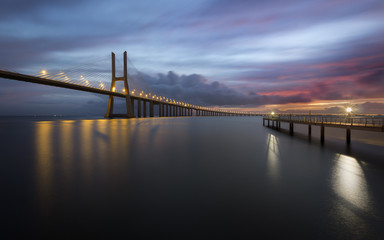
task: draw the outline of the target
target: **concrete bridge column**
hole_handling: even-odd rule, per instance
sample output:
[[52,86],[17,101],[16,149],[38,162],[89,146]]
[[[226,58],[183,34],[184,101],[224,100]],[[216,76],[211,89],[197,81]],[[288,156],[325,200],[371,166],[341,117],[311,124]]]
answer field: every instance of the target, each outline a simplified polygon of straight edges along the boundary
[[147,101],[143,100],[143,117],[147,117]]
[[150,117],[154,117],[154,105],[153,101],[151,101],[149,102],[150,106]]
[[162,117],[162,105],[160,102],[158,105],[158,116],[161,117]]
[[142,115],[141,114],[141,100],[137,99],[137,116],[139,119]]
[[134,117],[135,117],[134,114],[135,110],[134,112],[134,99],[131,98],[130,100],[131,106],[131,112],[133,116]]
[[311,129],[311,124],[309,124],[308,127],[308,136],[311,137],[311,131],[312,127]]
[[168,117],[169,117],[169,104],[165,104],[165,116]]

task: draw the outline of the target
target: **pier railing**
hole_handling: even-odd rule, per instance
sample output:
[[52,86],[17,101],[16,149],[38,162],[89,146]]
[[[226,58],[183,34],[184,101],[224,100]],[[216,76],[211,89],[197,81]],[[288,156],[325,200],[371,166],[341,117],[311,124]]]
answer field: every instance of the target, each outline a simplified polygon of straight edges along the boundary
[[269,115],[264,117],[276,120],[281,120],[285,122],[292,121],[296,123],[310,124],[319,125],[317,124],[338,125],[350,126],[371,127],[384,127],[384,118],[381,118],[373,116],[354,116],[348,117],[350,116],[330,115]]

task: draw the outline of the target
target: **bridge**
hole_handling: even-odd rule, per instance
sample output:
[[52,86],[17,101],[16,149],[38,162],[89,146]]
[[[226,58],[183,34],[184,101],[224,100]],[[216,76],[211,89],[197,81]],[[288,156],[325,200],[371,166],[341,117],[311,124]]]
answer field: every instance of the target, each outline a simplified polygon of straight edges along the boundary
[[308,136],[311,137],[312,131],[312,126],[320,126],[320,137],[321,143],[324,143],[325,134],[324,133],[324,127],[342,128],[346,129],[346,141],[349,145],[351,141],[351,129],[358,130],[381,132],[384,132],[384,118],[377,118],[366,116],[368,115],[357,117],[359,116],[352,117],[350,113],[346,115],[305,115],[279,114],[278,115],[272,114],[268,116],[263,116],[263,125],[269,127],[279,130],[281,129],[281,123],[285,122],[289,124],[289,131],[292,136],[294,132],[294,124],[303,124],[308,126]]
[[[130,90],[127,80],[133,77],[128,74],[127,65],[127,52],[124,52],[124,72],[122,77],[116,77],[116,62],[115,55],[112,51],[112,78],[109,90],[106,88],[107,84],[102,82],[97,85],[93,85],[81,75],[77,82],[70,81],[64,72],[51,76],[44,69],[39,76],[35,76],[27,75],[10,71],[0,70],[0,78],[15,80],[64,88],[106,95],[109,97],[107,112],[105,115],[106,118],[111,118],[120,117],[124,118],[145,117],[154,117],[155,106],[157,106],[159,117],[201,116],[255,116],[259,114],[235,111],[230,111],[199,106],[161,96],[157,96],[156,94],[146,93],[143,91],[139,92]],[[125,99],[126,109],[126,113],[120,114],[114,113],[114,101],[116,97]],[[124,85],[120,92],[117,91],[115,83],[121,81]],[[136,105],[137,111],[134,110]]]

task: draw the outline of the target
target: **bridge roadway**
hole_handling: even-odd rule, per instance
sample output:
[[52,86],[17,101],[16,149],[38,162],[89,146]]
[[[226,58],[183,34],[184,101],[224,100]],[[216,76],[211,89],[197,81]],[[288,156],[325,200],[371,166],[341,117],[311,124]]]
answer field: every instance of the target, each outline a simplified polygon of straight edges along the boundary
[[292,136],[294,132],[294,124],[301,124],[308,125],[308,136],[311,136],[312,129],[312,125],[320,126],[320,137],[321,143],[324,143],[324,128],[327,127],[343,128],[346,129],[346,140],[347,144],[350,144],[351,138],[351,129],[369,131],[384,132],[384,119],[375,118],[371,117],[357,117],[334,115],[335,116],[325,115],[293,115],[273,116],[269,115],[263,117],[263,126],[268,125],[266,126],[281,130],[281,122],[289,123],[289,131]]
[[[198,106],[192,106],[185,104],[184,105],[180,104],[142,97],[140,96],[130,95],[132,106],[132,112],[134,112],[134,101],[136,101],[137,111],[136,117],[154,117],[154,105],[158,105],[158,117],[183,116],[253,116],[257,116],[258,114],[243,113],[218,110],[213,110]],[[126,98],[126,94],[102,89],[70,83],[49,79],[33,76],[12,72],[0,70],[0,78],[10,79],[15,80],[46,85],[82,91],[100,94],[122,98]],[[117,117],[125,117],[126,115],[113,114]]]

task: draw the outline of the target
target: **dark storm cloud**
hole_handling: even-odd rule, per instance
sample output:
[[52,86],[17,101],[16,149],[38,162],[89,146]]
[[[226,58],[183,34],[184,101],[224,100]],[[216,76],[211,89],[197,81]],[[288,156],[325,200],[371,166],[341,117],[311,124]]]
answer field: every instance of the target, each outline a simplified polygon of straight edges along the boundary
[[153,91],[158,95],[166,97],[172,96],[172,99],[179,99],[195,105],[200,105],[237,106],[255,106],[267,104],[293,103],[298,102],[308,102],[310,99],[300,94],[286,97],[282,96],[260,96],[254,93],[247,94],[240,92],[228,87],[227,85],[220,83],[216,81],[210,82],[203,76],[198,74],[184,75],[179,75],[171,71],[166,74],[159,74],[153,77],[142,73],[142,77],[146,80]]

